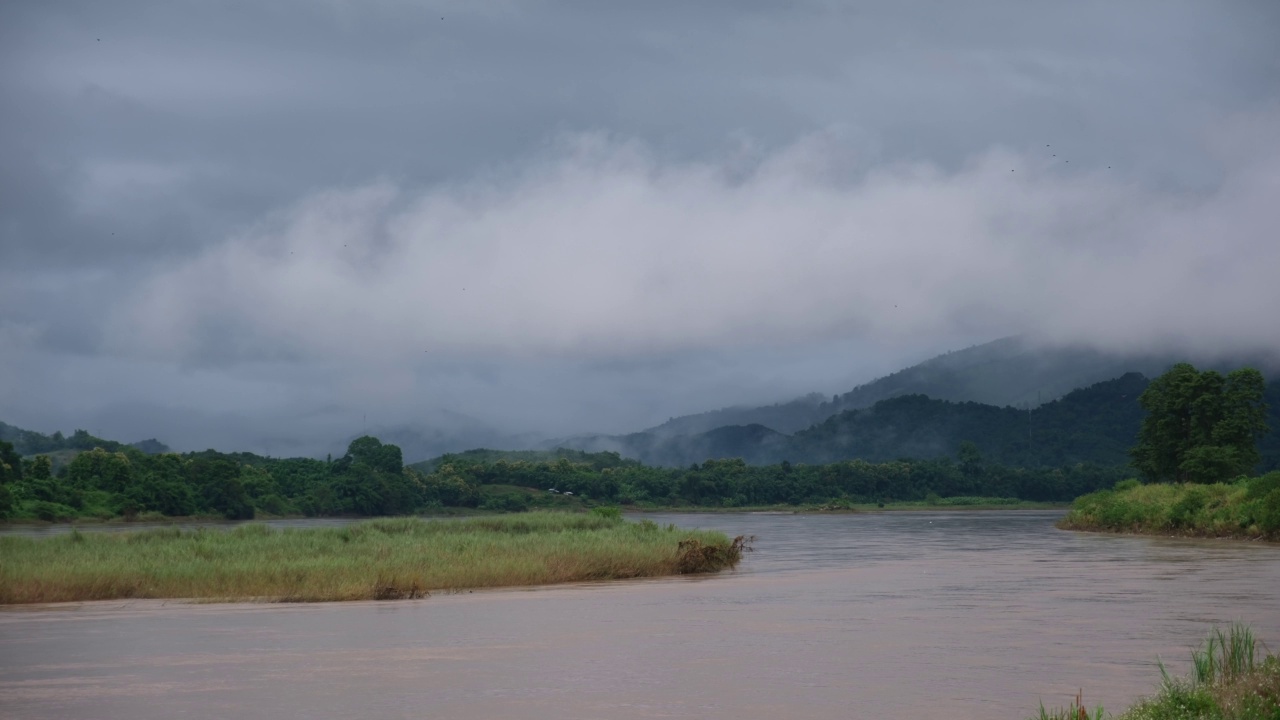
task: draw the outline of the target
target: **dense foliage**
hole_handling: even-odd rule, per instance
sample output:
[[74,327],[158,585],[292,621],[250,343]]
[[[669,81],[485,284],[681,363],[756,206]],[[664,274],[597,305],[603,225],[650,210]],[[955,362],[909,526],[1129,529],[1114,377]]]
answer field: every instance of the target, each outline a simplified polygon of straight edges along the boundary
[[1256,369],[1243,368],[1224,375],[1212,370],[1201,372],[1190,364],[1180,363],[1152,382],[1140,396],[1139,402],[1147,414],[1142,423],[1137,444],[1131,452],[1134,465],[1144,476],[1153,481],[1215,482],[1247,473],[1257,466],[1261,460],[1256,440],[1267,433],[1264,379]]
[[972,445],[966,445],[960,460],[901,460],[879,463],[856,460],[814,465],[783,463],[754,467],[739,459],[711,460],[682,469],[649,467],[623,460],[613,453],[597,454],[605,460],[578,464],[563,458],[554,462],[499,461],[479,463],[444,463],[440,467],[480,485],[497,484],[572,491],[578,495],[622,504],[691,505],[726,507],[781,504],[828,503],[834,500],[863,503],[961,496],[1009,497],[1037,501],[1064,501],[1099,488],[1108,487],[1124,476],[1121,469],[1082,464],[1058,468],[1027,469],[987,463]]
[[1239,479],[1231,483],[1198,484],[1190,483],[1156,483],[1144,485],[1133,479],[1123,481],[1113,488],[1078,497],[1060,526],[1066,529],[1163,534],[1167,533],[1215,537],[1235,537],[1259,539],[1280,539],[1280,470],[1259,477]]
[[451,507],[514,511],[584,502],[674,506],[740,507],[753,505],[867,503],[978,496],[1061,502],[1113,484],[1123,476],[1122,469],[1081,463],[1055,468],[1025,469],[987,462],[973,443],[962,445],[959,459],[900,460],[878,463],[856,460],[814,465],[783,463],[753,467],[741,459],[711,460],[682,469],[646,466],[613,453],[562,451],[536,455],[480,451],[444,456],[419,468],[403,466],[399,448],[365,436],[352,442],[345,456],[331,460],[265,458],[247,453],[225,454],[210,450],[198,453],[148,455],[131,448],[112,452],[101,448],[79,453],[55,474],[46,455],[20,461],[7,443],[0,443],[0,457],[6,458],[3,488],[8,500],[2,511],[11,516],[50,520],[89,517],[135,516],[146,513],[170,516],[213,514],[241,520],[258,514],[355,515],[394,515]]
[[5,458],[4,473],[0,478],[0,511],[11,516],[52,520],[79,517],[135,516],[145,513],[173,516],[218,514],[230,519],[248,519],[259,513],[325,515],[387,515],[407,513],[432,506],[477,504],[477,489],[441,475],[426,476],[404,467],[399,448],[364,436],[352,442],[343,458],[326,461],[302,458],[274,459],[245,453],[227,454],[210,450],[182,455],[170,453],[150,455],[131,447],[116,445],[114,451],[99,447],[76,454],[55,473],[48,454],[12,463],[16,456],[10,443],[0,442],[0,457]]

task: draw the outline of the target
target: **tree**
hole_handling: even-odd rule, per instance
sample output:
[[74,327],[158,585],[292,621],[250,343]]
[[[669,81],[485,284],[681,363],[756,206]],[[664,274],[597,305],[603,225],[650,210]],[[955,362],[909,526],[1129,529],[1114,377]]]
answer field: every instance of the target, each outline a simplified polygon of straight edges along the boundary
[[361,462],[378,472],[399,474],[403,468],[402,451],[397,445],[385,444],[373,436],[363,436],[354,440],[350,443],[346,456],[339,460],[339,472],[343,471],[354,462]]
[[224,458],[201,458],[194,459],[187,464],[186,471],[187,483],[197,489],[204,506],[222,513],[228,519],[251,519],[254,515],[254,509],[247,496],[240,480],[240,468],[234,461]]
[[1201,372],[1190,364],[1180,363],[1152,382],[1138,399],[1147,414],[1140,428],[1137,445],[1129,451],[1134,465],[1147,478],[1154,481],[1213,482],[1251,471],[1258,463],[1257,439],[1267,431],[1264,379],[1256,369],[1244,368],[1224,376],[1212,370]]
[[22,480],[22,466],[21,457],[15,450],[11,443],[0,441],[0,484],[15,482]]
[[43,481],[52,479],[52,464],[48,455],[38,455],[32,460],[29,477],[34,480],[41,480]]
[[99,489],[115,493],[126,491],[133,483],[133,468],[127,456],[123,453],[113,453],[100,448],[95,448],[89,451],[81,452],[68,465],[68,478],[72,485],[84,489]]

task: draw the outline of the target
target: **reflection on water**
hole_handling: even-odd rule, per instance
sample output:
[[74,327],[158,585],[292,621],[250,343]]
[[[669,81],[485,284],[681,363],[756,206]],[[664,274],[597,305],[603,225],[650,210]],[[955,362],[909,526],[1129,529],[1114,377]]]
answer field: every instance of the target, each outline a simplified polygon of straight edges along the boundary
[[1051,528],[1057,512],[891,513],[868,515],[676,515],[651,519],[757,535],[756,549],[737,572],[718,576],[436,596],[419,601],[310,605],[197,605],[131,602],[0,611],[0,715],[61,718],[280,717],[575,718],[1023,718],[1039,705],[1059,704],[1083,687],[1086,700],[1119,708],[1155,686],[1157,654],[1178,673],[1187,669],[1187,651],[1214,624],[1246,619],[1273,647],[1280,644],[1280,548],[1255,544],[1152,539],[1068,533]]

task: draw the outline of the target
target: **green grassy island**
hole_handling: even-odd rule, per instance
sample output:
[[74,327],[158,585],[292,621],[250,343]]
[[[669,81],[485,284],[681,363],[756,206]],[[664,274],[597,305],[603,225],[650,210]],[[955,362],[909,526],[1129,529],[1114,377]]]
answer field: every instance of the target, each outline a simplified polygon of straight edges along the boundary
[[626,522],[615,508],[580,514],[537,512],[461,520],[377,519],[339,528],[273,529],[258,523],[227,530],[185,530],[172,528],[116,533],[73,532],[48,539],[0,536],[0,604],[81,601],[132,598],[178,598],[208,601],[326,601],[417,598],[433,592],[713,572],[736,565],[742,554],[744,538],[733,540],[718,532],[684,530],[647,521]]
[[1247,626],[1235,625],[1226,632],[1215,630],[1201,648],[1192,651],[1193,669],[1190,677],[1172,678],[1160,664],[1162,679],[1156,695],[1142,700],[1119,715],[1108,714],[1102,707],[1087,709],[1079,695],[1069,707],[1048,711],[1042,706],[1032,720],[1273,720],[1280,717],[1280,657],[1267,653],[1259,653],[1256,640]]
[[1280,541],[1280,470],[1263,476],[1226,483],[1141,484],[1136,480],[1124,480],[1113,489],[1090,493],[1077,499],[1059,525],[1062,529],[1198,537],[1220,537]]

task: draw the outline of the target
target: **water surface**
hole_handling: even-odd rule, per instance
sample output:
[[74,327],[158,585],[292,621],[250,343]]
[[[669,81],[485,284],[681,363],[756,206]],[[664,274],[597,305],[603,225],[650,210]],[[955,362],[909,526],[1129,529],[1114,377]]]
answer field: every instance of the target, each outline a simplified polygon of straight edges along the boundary
[[0,715],[27,718],[172,718],[176,717],[583,718],[1021,718],[1084,690],[1086,700],[1118,709],[1155,688],[1157,654],[1178,673],[1187,670],[1187,650],[1214,624],[1247,619],[1263,639],[1280,647],[1280,548],[1261,544],[1107,536],[1056,531],[1051,525],[1060,512],[992,511],[847,515],[671,515],[651,520],[757,535],[756,549],[736,572],[713,576],[433,596],[419,601],[302,605],[195,605],[146,601],[0,610]]

